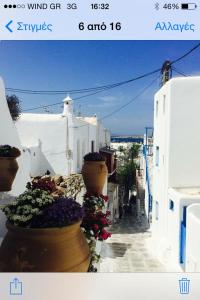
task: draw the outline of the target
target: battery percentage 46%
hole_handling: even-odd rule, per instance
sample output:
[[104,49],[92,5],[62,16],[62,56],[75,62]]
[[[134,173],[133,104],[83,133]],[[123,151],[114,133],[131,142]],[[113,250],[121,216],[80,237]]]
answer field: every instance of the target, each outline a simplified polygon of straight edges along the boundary
[[163,9],[173,10],[177,10],[181,8],[180,7],[179,3],[166,3],[163,5]]

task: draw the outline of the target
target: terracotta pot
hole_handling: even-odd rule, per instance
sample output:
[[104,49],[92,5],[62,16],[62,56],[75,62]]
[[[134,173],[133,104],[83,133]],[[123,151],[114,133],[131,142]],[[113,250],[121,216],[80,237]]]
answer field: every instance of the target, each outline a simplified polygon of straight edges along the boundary
[[2,192],[6,192],[11,190],[12,189],[12,185],[18,170],[18,165],[17,161],[15,157],[0,157],[0,191]]
[[85,161],[82,169],[82,173],[84,182],[88,193],[95,194],[102,194],[103,188],[107,177],[108,171],[105,161]]
[[33,229],[23,228],[7,224],[8,231],[4,239],[0,248],[0,271],[5,272],[87,272],[90,261],[90,256],[89,247],[85,237],[80,227],[81,221],[72,225],[61,228]]

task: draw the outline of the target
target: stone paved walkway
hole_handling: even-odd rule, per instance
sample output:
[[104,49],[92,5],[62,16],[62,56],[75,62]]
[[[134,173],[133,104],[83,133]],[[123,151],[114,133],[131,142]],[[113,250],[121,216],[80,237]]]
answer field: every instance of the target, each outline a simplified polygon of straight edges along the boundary
[[148,229],[148,224],[145,216],[142,216],[138,219],[134,214],[129,216],[124,216],[118,223],[113,225],[110,231],[112,233],[112,237],[103,243],[101,253],[102,260],[100,264],[99,272],[166,272],[165,267],[155,258],[151,252],[148,247],[148,242],[151,237],[151,233]]

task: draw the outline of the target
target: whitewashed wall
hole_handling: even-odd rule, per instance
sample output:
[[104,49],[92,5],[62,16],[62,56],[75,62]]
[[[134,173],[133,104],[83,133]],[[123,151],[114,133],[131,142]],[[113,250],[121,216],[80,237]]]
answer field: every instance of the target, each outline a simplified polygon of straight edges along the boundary
[[[8,193],[0,193],[0,204],[7,203],[12,200],[13,196],[16,196],[25,191],[26,184],[30,179],[30,157],[28,151],[21,146],[20,140],[15,126],[10,115],[6,100],[4,83],[2,79],[0,79],[0,145],[8,144],[15,147],[19,148],[21,151],[21,156],[17,160],[19,165],[19,169],[14,182],[13,185],[12,191]],[[5,232],[6,232],[5,225],[6,218],[2,212],[0,212],[0,237],[4,236]]]
[[187,212],[187,222],[186,241],[186,272],[200,272],[200,220],[200,204],[193,204],[188,207]]
[[74,118],[74,150],[76,154],[74,157],[74,168],[77,172],[81,172],[82,167],[83,163],[83,157],[89,152],[91,152],[91,147],[92,141],[94,141],[95,147],[94,151],[97,151],[98,147],[96,136],[96,126],[93,125],[85,122],[83,119],[79,118],[80,119]]
[[84,155],[91,151],[92,140],[94,143],[94,151],[99,151],[100,145],[103,146],[110,142],[110,136],[108,131],[104,129],[102,125],[98,121],[96,117],[75,117],[73,114],[73,101],[68,96],[64,101],[64,108],[62,114],[23,114],[16,124],[22,144],[29,149],[31,156],[31,174],[35,176],[45,174],[48,169],[53,174],[69,175],[73,173],[80,173],[82,168],[83,160]]
[[[153,221],[152,230],[154,238],[157,238],[158,244],[169,245],[173,255],[175,263],[178,263],[180,238],[180,223],[182,219],[182,214],[183,206],[193,203],[199,202],[199,196],[196,190],[196,196],[187,195],[181,188],[185,189],[198,188],[200,185],[199,151],[200,145],[200,139],[198,138],[200,130],[199,114],[200,108],[200,77],[192,77],[188,78],[175,78],[171,80],[162,87],[155,96],[154,107],[154,155],[153,178]],[[174,212],[169,209],[169,201],[172,196],[175,206]],[[156,158],[156,147],[159,147],[159,159]],[[157,160],[160,163],[156,166]]]
[[199,187],[200,183],[200,168],[196,166],[200,163],[199,156],[200,141],[199,137],[200,129],[199,115],[200,107],[200,77],[190,77],[186,78],[180,78],[172,80],[169,84],[170,92],[170,114],[169,116],[170,120],[169,124],[170,140],[168,152],[170,153],[169,160],[169,166],[174,166],[169,168],[169,185],[172,187]]
[[[169,105],[170,101],[169,92],[169,87],[167,84],[155,95],[154,106],[154,135],[153,158],[153,205],[152,222],[153,220],[152,229],[153,235],[157,237],[161,240],[167,236],[167,214],[168,208],[166,198],[167,200],[168,188],[168,160],[166,148],[168,143],[168,125],[169,121],[166,120],[169,118]],[[159,147],[159,153],[158,166],[156,165],[157,161],[156,154],[156,148]]]
[[17,195],[24,191],[26,184],[29,179],[30,167],[29,156],[27,150],[22,147],[20,141],[15,125],[11,118],[7,104],[5,93],[5,89],[4,84],[2,79],[0,79],[0,134],[0,143],[1,145],[8,144],[12,146],[14,146],[20,149],[21,151],[21,155],[18,159],[19,168],[15,181],[13,185],[13,188],[10,194],[15,195]]
[[[22,144],[27,147],[33,149],[37,144],[39,147],[38,151],[35,151],[35,158],[36,159],[32,158],[32,168],[34,168],[33,174],[42,175],[48,170],[53,174],[57,174],[66,175],[68,172],[67,168],[68,168],[66,153],[66,145],[67,129],[66,118],[61,115],[41,114],[22,114],[22,115],[16,124]],[[37,163],[38,167],[38,172],[35,168]]]

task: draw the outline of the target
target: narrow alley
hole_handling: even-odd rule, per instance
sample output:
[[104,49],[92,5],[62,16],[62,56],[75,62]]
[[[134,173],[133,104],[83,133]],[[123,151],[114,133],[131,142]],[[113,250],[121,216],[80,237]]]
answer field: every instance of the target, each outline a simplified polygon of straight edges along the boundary
[[153,256],[153,255],[149,249],[148,243],[151,237],[151,231],[150,233],[148,223],[146,217],[144,216],[137,217],[135,211],[131,215],[125,216],[115,224],[113,224],[110,230],[112,236],[107,242],[103,243],[102,251],[101,252],[102,260],[100,266],[99,272],[166,272],[165,266],[160,263],[157,258]]

